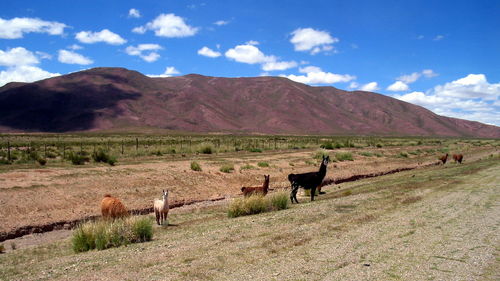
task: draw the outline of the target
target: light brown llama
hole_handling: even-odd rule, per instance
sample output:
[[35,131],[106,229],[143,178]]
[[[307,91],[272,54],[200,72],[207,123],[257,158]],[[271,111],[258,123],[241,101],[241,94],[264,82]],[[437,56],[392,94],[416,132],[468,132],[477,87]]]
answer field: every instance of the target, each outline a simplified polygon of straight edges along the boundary
[[242,187],[241,190],[243,193],[245,197],[255,194],[261,194],[265,196],[268,192],[269,188],[269,185],[270,175],[264,175],[264,179],[265,178],[262,186],[256,187]]
[[102,200],[101,203],[101,209],[102,217],[105,219],[111,219],[123,217],[128,216],[128,211],[119,199],[111,196],[112,195],[106,194]]
[[167,226],[168,224],[168,220],[167,218],[169,210],[168,197],[169,190],[163,190],[162,196],[162,200],[158,200],[158,199],[154,201],[154,210],[156,218],[156,221],[158,225],[162,225],[164,220],[166,223]]

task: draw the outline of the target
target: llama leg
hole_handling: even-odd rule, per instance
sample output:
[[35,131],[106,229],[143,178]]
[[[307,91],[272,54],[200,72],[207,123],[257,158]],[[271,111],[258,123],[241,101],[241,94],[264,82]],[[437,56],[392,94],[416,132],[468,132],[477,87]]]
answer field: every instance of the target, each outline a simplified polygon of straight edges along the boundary
[[314,201],[315,191],[316,191],[316,187],[312,187],[314,188],[311,188],[311,201]]
[[160,214],[155,210],[156,221],[159,226],[160,224]]
[[294,199],[297,204],[299,203],[296,196],[297,192],[298,192],[299,186],[299,185],[295,183],[292,185],[292,189],[291,198],[293,204]]

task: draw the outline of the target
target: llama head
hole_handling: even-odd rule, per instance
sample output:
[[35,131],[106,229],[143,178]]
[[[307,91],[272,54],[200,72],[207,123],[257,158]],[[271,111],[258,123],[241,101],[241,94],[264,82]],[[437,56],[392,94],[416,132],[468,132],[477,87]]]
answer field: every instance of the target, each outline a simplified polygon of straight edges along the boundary
[[270,176],[271,175],[264,175],[265,181],[269,182]]
[[327,166],[330,160],[329,156],[324,156],[323,154],[323,158],[322,163],[323,165]]
[[163,190],[163,195],[162,193],[163,200],[165,200],[169,197],[168,196],[169,191],[167,190]]

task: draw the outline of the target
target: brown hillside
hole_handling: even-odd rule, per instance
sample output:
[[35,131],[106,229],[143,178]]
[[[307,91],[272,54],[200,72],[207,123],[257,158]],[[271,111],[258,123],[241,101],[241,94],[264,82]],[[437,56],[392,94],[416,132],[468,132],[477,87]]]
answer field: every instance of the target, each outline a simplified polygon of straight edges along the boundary
[[349,92],[330,87],[313,87],[277,77],[231,78],[208,77],[194,74],[179,77],[151,78],[134,71],[121,68],[96,68],[31,83],[10,83],[0,89],[0,131],[52,132],[89,131],[126,128],[149,127],[180,131],[205,132],[285,134],[417,135],[429,136],[433,135],[450,136],[500,137],[500,128],[475,122],[440,116],[426,109],[380,94],[359,91]]

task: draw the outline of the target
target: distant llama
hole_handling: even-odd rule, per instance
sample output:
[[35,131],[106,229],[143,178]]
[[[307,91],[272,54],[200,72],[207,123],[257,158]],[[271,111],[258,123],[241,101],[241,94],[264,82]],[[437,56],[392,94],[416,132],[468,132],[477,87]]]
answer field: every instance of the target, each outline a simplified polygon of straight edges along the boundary
[[453,158],[456,164],[457,162],[461,164],[463,159],[463,155],[461,154],[453,154]]
[[261,194],[265,196],[268,192],[269,188],[269,185],[270,175],[264,175],[264,181],[262,186],[254,187],[242,187],[241,190],[243,193],[245,197],[255,194]]
[[111,196],[112,195],[106,194],[102,200],[101,203],[101,209],[102,217],[105,219],[111,219],[123,217],[128,216],[128,211],[119,199]]
[[168,195],[169,191],[167,190],[163,190],[162,193],[162,200],[158,200],[158,199],[154,201],[154,210],[156,218],[156,221],[158,225],[162,225],[164,220],[167,226],[168,224],[168,220],[167,218],[169,210]]
[[446,153],[446,154],[438,158],[442,163],[444,165],[446,162],[448,157],[448,153]]
[[314,201],[315,192],[322,182],[326,174],[327,170],[327,166],[329,162],[329,156],[323,156],[320,168],[318,172],[313,172],[298,174],[289,174],[288,178],[291,184],[292,190],[290,196],[292,203],[297,202],[295,203],[299,203],[296,197],[299,187],[306,189],[311,189],[311,201]]

